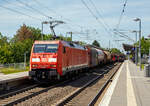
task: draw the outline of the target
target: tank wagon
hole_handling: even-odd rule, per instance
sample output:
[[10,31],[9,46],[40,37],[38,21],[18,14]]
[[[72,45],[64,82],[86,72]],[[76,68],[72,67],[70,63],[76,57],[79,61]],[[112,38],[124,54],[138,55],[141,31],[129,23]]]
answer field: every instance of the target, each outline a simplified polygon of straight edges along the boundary
[[85,47],[88,49],[88,57],[89,63],[88,61],[89,68],[95,67],[98,66],[98,54],[96,49],[92,47],[88,46]]
[[105,50],[103,51],[105,55],[105,63],[110,63],[111,61],[111,53],[108,51]]
[[126,59],[124,54],[118,54],[118,61],[121,62],[122,62]]
[[104,56],[105,56],[103,51],[100,49],[96,49],[98,54],[98,64],[101,65],[99,64],[104,64],[104,60],[105,60]]
[[120,53],[121,54],[116,53],[112,53],[111,56],[112,63],[113,62],[123,62],[125,59],[125,55]]

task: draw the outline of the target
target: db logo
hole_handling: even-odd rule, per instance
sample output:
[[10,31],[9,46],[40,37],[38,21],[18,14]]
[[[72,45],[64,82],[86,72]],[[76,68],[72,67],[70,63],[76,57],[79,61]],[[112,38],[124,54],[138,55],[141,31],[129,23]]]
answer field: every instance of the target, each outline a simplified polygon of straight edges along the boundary
[[46,58],[42,58],[42,62],[47,62],[47,59]]

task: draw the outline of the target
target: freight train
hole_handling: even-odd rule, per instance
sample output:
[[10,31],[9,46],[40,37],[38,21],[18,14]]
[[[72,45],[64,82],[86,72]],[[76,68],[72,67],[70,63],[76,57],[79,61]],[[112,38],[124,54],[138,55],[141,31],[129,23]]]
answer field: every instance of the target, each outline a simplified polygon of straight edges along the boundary
[[90,45],[82,46],[73,42],[69,42],[60,40],[57,40],[53,41],[35,41],[32,48],[30,58],[30,66],[29,77],[32,79],[40,81],[40,80],[44,80],[59,79],[62,77],[67,76],[71,74],[75,74],[79,73],[79,71],[98,66],[102,64],[110,63],[111,62],[115,62],[119,60],[118,55],[114,54],[112,55],[110,52],[102,50],[102,49]]

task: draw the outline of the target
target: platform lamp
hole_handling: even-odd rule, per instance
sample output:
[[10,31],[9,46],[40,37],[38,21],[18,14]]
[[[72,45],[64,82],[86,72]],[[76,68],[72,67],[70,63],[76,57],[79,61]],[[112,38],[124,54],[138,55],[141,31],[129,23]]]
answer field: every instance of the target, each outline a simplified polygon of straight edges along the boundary
[[[137,52],[138,54],[137,49],[137,45],[135,44],[135,63],[137,66],[137,59],[138,61],[137,56],[138,58]],[[133,29],[132,33],[135,33],[135,43],[137,42],[137,35],[138,31],[134,30]]]
[[[149,60],[150,58],[150,46],[149,48]],[[148,38],[150,38],[150,35],[148,35]]]
[[140,71],[142,71],[141,64],[141,19],[139,18],[135,18],[134,21],[139,22],[139,59],[140,67]]

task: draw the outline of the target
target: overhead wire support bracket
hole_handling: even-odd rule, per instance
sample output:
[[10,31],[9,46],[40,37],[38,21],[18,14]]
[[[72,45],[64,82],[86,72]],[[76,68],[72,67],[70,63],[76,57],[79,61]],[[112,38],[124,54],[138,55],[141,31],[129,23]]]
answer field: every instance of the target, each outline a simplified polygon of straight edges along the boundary
[[[43,34],[43,24],[50,24],[50,29],[53,35],[53,39],[55,40],[56,39],[56,35],[54,29],[54,28],[60,24],[64,24],[65,22],[57,20],[53,20],[55,21],[43,21],[42,24],[42,36]],[[42,38],[43,40],[43,35]]]

